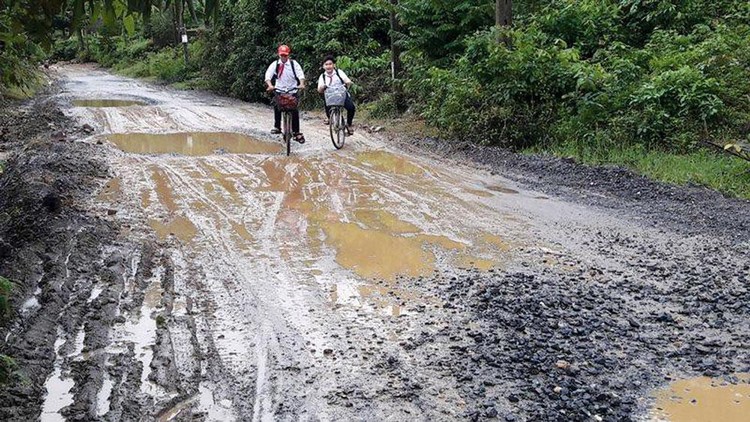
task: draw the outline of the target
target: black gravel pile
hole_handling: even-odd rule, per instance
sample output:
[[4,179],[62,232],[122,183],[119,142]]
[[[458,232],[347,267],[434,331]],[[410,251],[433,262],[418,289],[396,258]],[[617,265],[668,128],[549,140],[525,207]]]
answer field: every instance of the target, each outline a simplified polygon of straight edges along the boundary
[[625,280],[601,282],[585,281],[584,272],[558,275],[550,269],[539,274],[462,272],[446,284],[445,280],[436,280],[437,294],[446,301],[443,307],[472,315],[477,326],[447,326],[433,336],[425,334],[408,347],[416,347],[429,341],[451,341],[454,353],[444,361],[436,360],[434,364],[452,370],[470,407],[465,416],[471,419],[486,419],[544,421],[632,420],[644,411],[649,390],[663,385],[676,376],[717,376],[750,370],[750,359],[746,345],[750,343],[750,330],[747,323],[750,312],[750,293],[745,279],[719,286],[709,281],[699,282],[687,273],[678,287],[665,291],[652,285]]

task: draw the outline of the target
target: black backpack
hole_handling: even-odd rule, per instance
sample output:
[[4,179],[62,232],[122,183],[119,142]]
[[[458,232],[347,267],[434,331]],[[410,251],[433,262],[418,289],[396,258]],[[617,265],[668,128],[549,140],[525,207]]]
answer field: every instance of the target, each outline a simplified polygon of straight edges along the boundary
[[[277,77],[281,64],[282,66],[282,62],[278,59],[276,69],[271,79],[271,83],[275,86],[278,75]],[[293,74],[298,85],[300,84],[300,80],[297,76],[296,71],[296,66],[294,66],[298,63],[296,61],[292,59],[291,61]]]

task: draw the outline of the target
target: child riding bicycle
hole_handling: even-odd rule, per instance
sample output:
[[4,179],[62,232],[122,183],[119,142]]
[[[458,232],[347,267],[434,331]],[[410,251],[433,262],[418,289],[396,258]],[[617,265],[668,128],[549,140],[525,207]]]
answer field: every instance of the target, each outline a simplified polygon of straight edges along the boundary
[[[329,88],[333,89],[348,88],[352,85],[352,82],[344,72],[336,67],[336,59],[332,56],[326,56],[323,62],[324,73],[319,76],[318,83],[318,91],[322,94]],[[347,134],[351,136],[354,132],[352,126],[356,108],[350,95],[347,91],[344,107],[347,111]],[[326,105],[325,110],[327,118],[326,123],[328,125],[331,111],[331,106]]]
[[[279,59],[270,64],[265,74],[265,82],[267,87],[267,91],[271,92],[275,91],[292,92],[296,95],[296,89],[300,90],[305,88],[305,78],[303,70],[299,63],[294,60],[290,59],[291,49],[286,45],[280,45],[277,50]],[[299,111],[295,108],[292,112],[292,130],[294,133],[294,139],[302,145],[305,141],[304,135],[300,131],[300,126]],[[274,127],[270,133],[277,134],[281,133],[281,110],[278,104],[274,104]]]

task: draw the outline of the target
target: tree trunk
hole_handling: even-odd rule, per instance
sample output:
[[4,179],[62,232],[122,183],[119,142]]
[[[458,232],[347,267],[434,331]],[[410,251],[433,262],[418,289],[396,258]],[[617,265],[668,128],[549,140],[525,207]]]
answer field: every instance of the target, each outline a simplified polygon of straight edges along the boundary
[[189,62],[188,61],[188,47],[187,42],[182,42],[182,37],[186,35],[186,30],[183,17],[184,11],[184,0],[174,0],[176,5],[178,41],[183,46],[185,63]]
[[86,47],[84,39],[83,31],[81,27],[80,27],[76,29],[76,35],[78,39],[79,51],[82,52],[86,49]]
[[[512,0],[496,0],[496,7],[495,20],[497,28],[509,28],[512,24]],[[506,37],[498,35],[498,40],[506,43],[510,48],[510,40]]]
[[145,3],[141,12],[143,19],[143,36],[147,38],[151,38],[152,33],[151,18],[151,12],[152,4],[150,0]]
[[186,0],[186,1],[193,25],[197,25],[198,24],[198,20],[194,4],[194,0]]
[[401,112],[406,109],[405,99],[403,94],[402,79],[403,70],[401,58],[401,48],[398,44],[398,37],[402,30],[397,12],[398,0],[390,0],[391,5],[390,18],[390,37],[392,76],[394,99],[397,109]]
[[496,0],[496,26],[506,27],[511,26],[512,22],[512,0]]

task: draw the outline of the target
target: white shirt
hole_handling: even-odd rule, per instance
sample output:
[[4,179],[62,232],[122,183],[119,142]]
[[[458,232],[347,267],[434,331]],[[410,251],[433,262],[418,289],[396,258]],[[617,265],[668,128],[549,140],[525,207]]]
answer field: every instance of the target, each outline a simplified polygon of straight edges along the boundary
[[[279,72],[282,76],[277,75],[277,79],[275,85],[276,88],[282,90],[290,90],[295,88],[299,85],[295,79],[295,70],[297,78],[301,81],[305,79],[303,71],[299,63],[289,58],[284,64],[283,62],[284,69],[282,73],[280,66],[279,68]],[[265,81],[271,81],[273,76],[281,62],[279,59],[270,64],[265,74]],[[294,65],[294,71],[291,69]]]
[[338,72],[339,75],[336,74],[336,69],[331,72],[325,72],[319,77],[318,82],[318,89],[321,89],[325,87],[334,87],[332,88],[343,86],[352,82],[345,73],[344,71],[339,69]]

